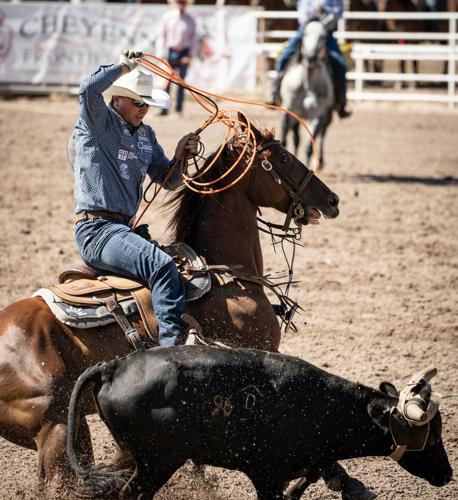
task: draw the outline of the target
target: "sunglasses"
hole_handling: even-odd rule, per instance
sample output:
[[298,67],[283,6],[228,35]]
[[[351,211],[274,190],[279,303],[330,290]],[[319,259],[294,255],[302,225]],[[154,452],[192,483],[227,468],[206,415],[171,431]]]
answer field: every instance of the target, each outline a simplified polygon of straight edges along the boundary
[[135,107],[138,108],[149,107],[149,106],[146,102],[142,101],[136,100],[131,99],[132,102]]

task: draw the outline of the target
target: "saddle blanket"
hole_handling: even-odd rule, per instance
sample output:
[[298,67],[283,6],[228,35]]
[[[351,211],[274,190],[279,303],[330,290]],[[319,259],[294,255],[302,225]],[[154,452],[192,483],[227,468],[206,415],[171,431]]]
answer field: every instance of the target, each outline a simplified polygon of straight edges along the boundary
[[[33,293],[33,296],[39,296],[44,300],[57,319],[70,327],[83,329],[103,326],[115,322],[115,319],[106,306],[102,304],[98,305],[91,305],[81,306],[69,304],[63,301],[49,289],[42,288]],[[127,317],[135,313],[139,313],[137,305],[133,298],[118,303]]]

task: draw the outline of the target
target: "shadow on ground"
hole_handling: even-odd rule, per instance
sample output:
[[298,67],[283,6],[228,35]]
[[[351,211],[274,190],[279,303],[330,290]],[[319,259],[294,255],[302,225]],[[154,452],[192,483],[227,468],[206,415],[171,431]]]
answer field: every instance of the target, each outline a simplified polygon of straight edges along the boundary
[[358,175],[353,177],[354,180],[365,182],[383,182],[402,183],[409,184],[407,183],[428,185],[435,186],[445,186],[458,185],[458,178],[448,176],[442,178],[428,177],[406,176],[384,175]]

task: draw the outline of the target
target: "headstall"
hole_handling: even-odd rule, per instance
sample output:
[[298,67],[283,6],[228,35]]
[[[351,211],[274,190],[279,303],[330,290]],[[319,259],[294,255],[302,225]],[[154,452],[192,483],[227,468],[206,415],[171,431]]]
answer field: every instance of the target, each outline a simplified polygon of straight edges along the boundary
[[[262,168],[270,173],[276,181],[278,183],[285,186],[290,196],[291,200],[283,226],[280,228],[284,231],[287,231],[290,225],[291,219],[295,221],[296,225],[300,227],[299,221],[304,215],[304,209],[301,203],[301,198],[308,184],[314,175],[314,171],[312,169],[308,170],[303,180],[297,189],[288,177],[286,177],[280,169],[274,165],[267,159],[263,159],[261,163]],[[274,146],[281,146],[281,142],[278,140],[271,140],[257,147],[256,152],[259,153]]]

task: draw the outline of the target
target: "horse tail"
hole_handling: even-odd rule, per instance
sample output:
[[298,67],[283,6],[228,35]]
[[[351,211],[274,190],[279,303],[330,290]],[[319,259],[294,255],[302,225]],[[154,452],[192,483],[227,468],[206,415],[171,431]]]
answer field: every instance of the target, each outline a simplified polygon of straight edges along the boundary
[[72,392],[69,404],[66,448],[69,461],[71,467],[78,476],[84,481],[85,485],[89,488],[92,495],[107,495],[119,490],[126,482],[126,471],[113,472],[94,468],[86,468],[80,464],[77,456],[76,449],[77,436],[81,411],[80,401],[85,390],[89,385],[102,385],[102,375],[107,369],[110,366],[104,363],[100,363],[84,371],[78,379]]

